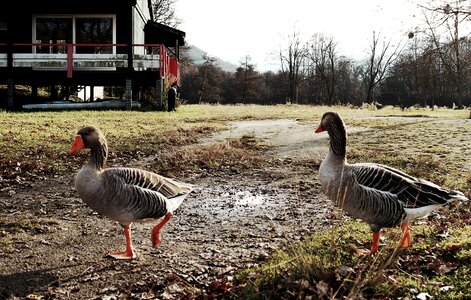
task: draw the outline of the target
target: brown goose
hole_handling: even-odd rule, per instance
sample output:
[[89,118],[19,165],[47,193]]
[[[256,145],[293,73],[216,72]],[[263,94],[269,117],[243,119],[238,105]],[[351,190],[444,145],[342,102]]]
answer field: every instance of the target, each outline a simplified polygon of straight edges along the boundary
[[123,227],[126,241],[126,250],[121,252],[114,252],[107,254],[117,259],[134,259],[136,255],[132,245],[130,225],[134,222],[154,222],[159,221],[152,231],[151,238],[153,247],[159,246],[161,240],[160,231],[165,224],[172,217],[173,213],[192,190],[192,185],[161,176],[154,173],[135,168],[105,168],[108,152],[107,140],[101,131],[95,127],[85,127],[79,130],[69,152],[75,153],[81,149],[90,148],[90,156],[88,161],[77,174],[75,181],[75,187],[81,199],[91,208],[97,212],[117,222]]
[[428,181],[416,178],[389,166],[371,163],[348,164],[346,160],[346,150],[347,136],[344,123],[339,115],[334,112],[326,112],[323,116],[320,124],[315,131],[316,133],[327,131],[330,139],[330,148],[328,153],[319,168],[319,177],[325,194],[341,208],[354,218],[362,219],[370,225],[373,235],[371,250],[358,250],[358,252],[367,255],[377,252],[381,228],[401,225],[403,234],[399,246],[406,249],[410,244],[411,230],[409,223],[415,219],[423,217],[453,200],[468,200],[461,192],[447,190]]

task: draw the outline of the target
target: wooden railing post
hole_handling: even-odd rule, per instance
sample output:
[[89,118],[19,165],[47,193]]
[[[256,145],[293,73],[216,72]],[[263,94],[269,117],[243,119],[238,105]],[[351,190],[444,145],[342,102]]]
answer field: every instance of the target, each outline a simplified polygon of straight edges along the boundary
[[9,42],[8,40],[7,47],[7,72],[8,76],[7,83],[7,108],[9,109],[13,109],[14,107],[14,91],[15,89],[13,71],[13,45],[10,40]]
[[72,78],[73,68],[73,45],[71,44],[67,44],[67,76],[68,78]]

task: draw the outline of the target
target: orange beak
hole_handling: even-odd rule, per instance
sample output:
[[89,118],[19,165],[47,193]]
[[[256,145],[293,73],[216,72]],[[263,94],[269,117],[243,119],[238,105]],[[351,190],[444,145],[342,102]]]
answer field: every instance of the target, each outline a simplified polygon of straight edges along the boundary
[[316,128],[315,133],[319,133],[324,131],[324,129],[320,124],[317,129]]
[[79,150],[84,148],[85,146],[83,142],[83,140],[81,136],[76,134],[74,142],[71,147],[70,149],[70,153],[75,153],[79,151]]

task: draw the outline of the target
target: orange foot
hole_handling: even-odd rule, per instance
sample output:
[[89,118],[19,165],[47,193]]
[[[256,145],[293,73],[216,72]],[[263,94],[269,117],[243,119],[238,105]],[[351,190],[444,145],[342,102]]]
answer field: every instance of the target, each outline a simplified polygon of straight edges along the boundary
[[156,233],[152,236],[152,247],[154,248],[160,245],[161,241],[161,236],[160,232]]
[[152,246],[155,248],[156,247],[160,244],[161,240],[161,234],[160,232],[162,228],[170,219],[173,215],[171,212],[168,212],[165,216],[162,221],[157,224],[153,229],[151,235]]
[[371,250],[365,249],[355,249],[355,251],[358,255],[365,256],[370,256],[372,254]]

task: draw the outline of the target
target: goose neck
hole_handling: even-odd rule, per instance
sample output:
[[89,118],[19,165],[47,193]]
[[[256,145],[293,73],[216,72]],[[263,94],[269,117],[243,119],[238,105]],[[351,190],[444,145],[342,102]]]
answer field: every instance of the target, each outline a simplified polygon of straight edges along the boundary
[[105,141],[101,141],[101,143],[96,147],[91,148],[90,157],[88,163],[91,166],[97,169],[103,169],[105,165],[107,158],[108,153],[108,149],[107,145]]
[[346,155],[346,140],[347,142],[346,132],[344,127],[343,124],[341,125],[333,126],[328,131],[330,139],[330,151],[334,154],[340,158],[345,159]]

